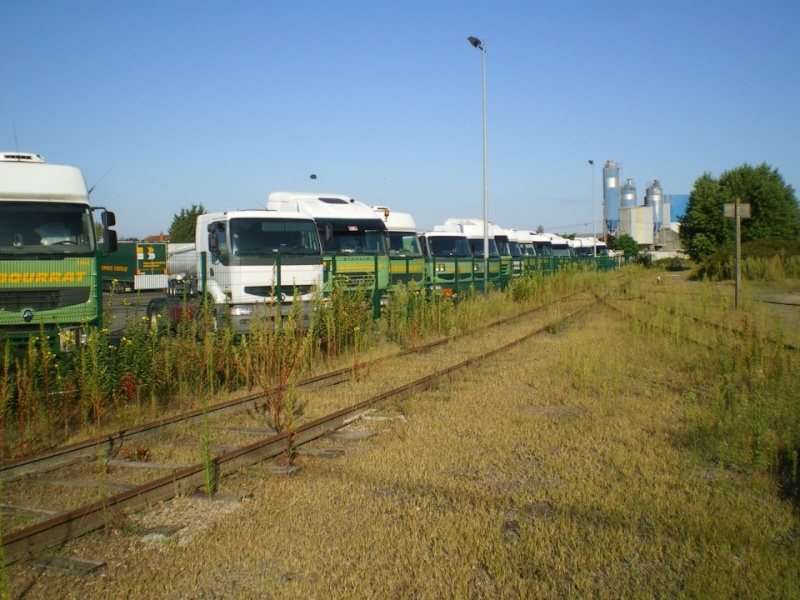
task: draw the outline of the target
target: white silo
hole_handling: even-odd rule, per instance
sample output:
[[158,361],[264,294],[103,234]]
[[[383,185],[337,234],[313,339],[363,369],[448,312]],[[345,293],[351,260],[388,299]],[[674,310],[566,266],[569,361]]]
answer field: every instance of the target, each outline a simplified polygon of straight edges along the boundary
[[661,229],[663,222],[663,207],[664,199],[660,181],[659,179],[655,179],[652,185],[646,189],[645,201],[645,205],[652,206],[654,227],[654,231],[657,232]]
[[627,179],[627,182],[622,187],[620,199],[620,208],[622,209],[636,207],[636,187],[632,179]]
[[616,162],[612,160],[607,160],[603,169],[603,204],[604,220],[609,231],[615,231],[619,222],[620,195],[619,182],[619,168]]

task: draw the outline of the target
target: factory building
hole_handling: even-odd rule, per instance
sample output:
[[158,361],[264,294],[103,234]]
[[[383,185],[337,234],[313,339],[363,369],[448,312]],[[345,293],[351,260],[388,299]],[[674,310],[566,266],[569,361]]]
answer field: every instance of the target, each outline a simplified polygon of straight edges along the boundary
[[[628,234],[640,244],[656,248],[678,249],[680,245],[678,234],[679,225],[677,221],[685,212],[688,195],[664,195],[660,179],[656,179],[646,189],[643,203],[639,204],[637,197],[637,189],[633,179],[627,179],[624,184],[620,184],[620,167],[614,160],[607,160],[603,170],[603,204],[605,232],[614,237]],[[672,202],[673,198],[675,202],[674,208]]]

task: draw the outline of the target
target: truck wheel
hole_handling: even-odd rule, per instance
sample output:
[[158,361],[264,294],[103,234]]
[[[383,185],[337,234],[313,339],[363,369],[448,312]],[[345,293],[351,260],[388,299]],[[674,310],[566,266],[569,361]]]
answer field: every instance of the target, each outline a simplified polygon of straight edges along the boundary
[[166,302],[160,299],[151,300],[147,307],[146,316],[150,331],[157,332],[165,327],[165,324],[169,318],[169,313]]

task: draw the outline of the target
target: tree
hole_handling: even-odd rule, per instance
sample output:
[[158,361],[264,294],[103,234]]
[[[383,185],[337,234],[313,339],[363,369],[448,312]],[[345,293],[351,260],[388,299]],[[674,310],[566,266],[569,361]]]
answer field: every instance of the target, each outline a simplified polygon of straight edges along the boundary
[[173,221],[169,229],[169,236],[170,242],[183,243],[190,242],[194,242],[196,221],[198,216],[206,212],[202,204],[198,205],[192,205],[191,209],[181,209],[180,215],[174,215]]
[[735,234],[733,219],[723,217],[723,204],[735,202],[737,198],[743,203],[750,203],[751,217],[741,221],[741,233],[743,242],[773,238],[796,241],[800,236],[800,208],[793,188],[785,183],[778,171],[763,163],[754,167],[746,164],[730,171],[723,172],[718,181],[707,172],[697,179],[691,193],[685,215],[681,221],[680,238],[688,254],[695,260],[703,260],[725,245],[733,243]]
[[611,249],[617,251],[623,251],[625,255],[635,257],[639,252],[639,246],[634,238],[627,234],[624,234],[614,239],[611,243]]

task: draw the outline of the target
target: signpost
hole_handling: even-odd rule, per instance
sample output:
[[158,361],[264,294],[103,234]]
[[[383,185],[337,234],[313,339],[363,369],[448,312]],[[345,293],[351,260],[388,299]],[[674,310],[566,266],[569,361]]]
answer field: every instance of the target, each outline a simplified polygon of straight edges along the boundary
[[724,204],[724,218],[735,218],[735,308],[739,309],[739,301],[741,290],[741,219],[750,218],[750,204],[741,204],[738,197],[735,203]]

